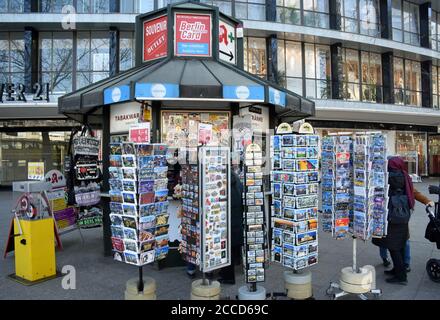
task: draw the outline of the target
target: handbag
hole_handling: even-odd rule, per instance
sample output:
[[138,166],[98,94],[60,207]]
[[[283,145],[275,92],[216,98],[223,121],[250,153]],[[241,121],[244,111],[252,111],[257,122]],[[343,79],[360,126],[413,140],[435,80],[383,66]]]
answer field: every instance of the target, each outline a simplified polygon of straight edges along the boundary
[[440,231],[438,227],[439,225],[440,227],[440,219],[434,218],[432,218],[428,224],[425,231],[425,238],[431,242],[432,242],[436,243],[437,247],[437,249],[440,249]]
[[388,212],[388,219],[389,223],[394,224],[408,224],[411,216],[411,211],[408,203],[408,199],[407,195],[394,195],[390,197],[390,206]]

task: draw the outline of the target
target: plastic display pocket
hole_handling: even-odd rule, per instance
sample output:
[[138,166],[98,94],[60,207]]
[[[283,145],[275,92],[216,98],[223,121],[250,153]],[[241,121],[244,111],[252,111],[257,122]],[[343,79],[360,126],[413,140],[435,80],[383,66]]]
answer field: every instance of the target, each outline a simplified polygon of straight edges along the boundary
[[99,148],[100,142],[99,138],[83,136],[77,136],[72,139],[72,146],[73,154],[74,156],[79,155],[81,155],[98,156],[99,152]]
[[98,179],[99,177],[99,171],[97,161],[89,161],[83,160],[85,161],[78,160],[75,167],[75,171],[76,179],[79,180],[91,180]]

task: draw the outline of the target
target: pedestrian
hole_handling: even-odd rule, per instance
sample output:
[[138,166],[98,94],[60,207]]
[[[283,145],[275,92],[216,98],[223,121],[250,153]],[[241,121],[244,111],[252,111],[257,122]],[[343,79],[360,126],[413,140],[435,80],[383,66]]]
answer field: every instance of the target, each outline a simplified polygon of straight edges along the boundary
[[238,175],[232,170],[231,177],[231,248],[231,265],[223,268],[219,272],[220,277],[218,281],[224,284],[235,284],[235,265],[239,264],[241,256],[241,247],[243,244],[243,213],[244,211],[242,193],[243,195],[243,186]]
[[373,244],[386,248],[390,251],[390,255],[393,262],[393,269],[385,271],[386,274],[392,276],[385,280],[389,283],[407,284],[407,273],[404,266],[405,244],[409,237],[409,230],[408,225],[412,210],[415,204],[414,189],[412,181],[406,170],[403,159],[399,157],[392,157],[388,160],[389,188],[388,217],[388,223],[387,236],[383,238],[373,238]]
[[[423,204],[427,207],[432,207],[435,205],[434,202],[425,196],[420,192],[416,189],[414,187],[414,196],[415,200],[416,200]],[[411,259],[410,242],[409,237],[405,244],[404,262],[405,268],[407,273],[411,271],[410,265]],[[383,266],[388,267],[391,263],[388,258],[388,251],[385,247],[381,247],[379,248],[380,252],[380,257],[381,257],[383,261]]]

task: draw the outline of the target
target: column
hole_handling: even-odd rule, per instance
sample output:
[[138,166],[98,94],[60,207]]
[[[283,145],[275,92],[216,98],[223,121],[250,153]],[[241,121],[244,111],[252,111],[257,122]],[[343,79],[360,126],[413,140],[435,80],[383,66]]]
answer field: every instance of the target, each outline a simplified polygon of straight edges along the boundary
[[433,105],[432,100],[432,62],[433,61],[429,60],[428,61],[424,61],[421,63],[422,91],[422,106],[425,108],[432,108]]
[[278,83],[278,72],[277,53],[278,49],[277,42],[277,36],[274,34],[269,36],[266,40],[267,48],[267,77],[269,81],[273,82]]
[[331,65],[332,87],[332,99],[342,99],[342,86],[343,76],[342,53],[342,43],[337,43],[330,46],[331,53]]
[[422,3],[419,7],[420,17],[420,41],[421,47],[427,48],[431,49],[430,36],[430,24],[432,12],[431,6],[431,2],[427,2],[423,4]]
[[341,7],[340,0],[328,0],[329,2],[330,23],[330,29],[335,30],[341,30],[341,16],[340,11],[341,13]]
[[24,34],[24,58],[25,62],[24,69],[24,80],[25,92],[29,94],[33,93],[33,85],[38,82],[38,32],[31,27],[25,27]]
[[276,20],[276,0],[266,0],[266,20],[269,21],[275,22]]
[[382,54],[382,72],[383,94],[383,103],[388,104],[394,104],[394,83],[393,60],[393,52],[387,52]]
[[109,59],[110,69],[109,67],[110,72],[110,76],[113,76],[119,73],[119,65],[120,55],[119,56],[120,49],[119,51],[120,45],[119,41],[120,39],[120,35],[119,30],[115,27],[110,27],[109,35],[110,37],[110,50],[109,55],[110,55]]
[[24,4],[23,2],[24,8],[24,13],[38,12],[38,1],[28,0],[24,0]]
[[392,39],[392,0],[380,0],[380,13],[381,33],[381,37],[385,39]]
[[119,0],[109,0],[109,13],[119,13],[120,11],[120,4]]

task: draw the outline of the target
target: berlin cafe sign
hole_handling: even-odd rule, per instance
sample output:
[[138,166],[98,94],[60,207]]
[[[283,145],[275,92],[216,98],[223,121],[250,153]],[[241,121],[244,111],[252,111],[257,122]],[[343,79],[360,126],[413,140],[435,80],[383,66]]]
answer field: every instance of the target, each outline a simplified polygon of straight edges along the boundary
[[0,83],[0,103],[9,102],[27,102],[28,100],[37,101],[45,101],[49,102],[49,83],[45,83],[41,84],[36,82],[32,87],[34,93],[28,94],[26,91],[26,87],[21,83],[13,84],[15,83]]

